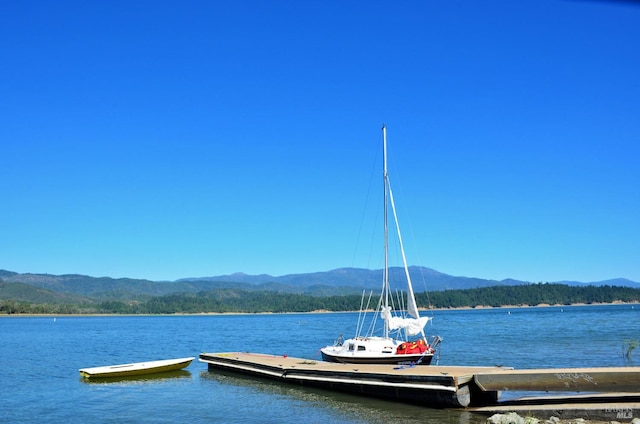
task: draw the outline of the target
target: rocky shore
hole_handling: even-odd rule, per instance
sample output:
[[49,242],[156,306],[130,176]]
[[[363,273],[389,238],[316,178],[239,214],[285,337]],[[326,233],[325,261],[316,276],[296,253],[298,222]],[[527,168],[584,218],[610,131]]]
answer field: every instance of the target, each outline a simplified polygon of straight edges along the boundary
[[629,419],[603,420],[594,420],[581,418],[569,419],[563,419],[553,416],[546,419],[540,419],[529,416],[522,416],[514,412],[503,414],[495,414],[487,419],[487,424],[628,424],[640,424],[640,418],[633,418],[628,415],[625,417]]

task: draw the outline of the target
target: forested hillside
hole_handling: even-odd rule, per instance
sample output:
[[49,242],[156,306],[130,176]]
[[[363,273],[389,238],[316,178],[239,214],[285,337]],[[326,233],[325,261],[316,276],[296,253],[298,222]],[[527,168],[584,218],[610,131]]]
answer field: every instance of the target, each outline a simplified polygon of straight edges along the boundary
[[[309,295],[271,291],[246,291],[235,289],[217,289],[196,293],[179,293],[153,297],[147,300],[113,301],[68,303],[62,304],[25,302],[14,300],[0,300],[0,314],[154,314],[199,313],[253,313],[270,312],[274,313],[324,311],[350,311],[359,310],[361,303],[361,295],[313,296]],[[557,305],[605,303],[621,302],[640,303],[640,289],[635,288],[611,286],[596,287],[592,286],[582,287],[569,286],[561,284],[533,284],[517,286],[500,286],[461,290],[449,290],[431,293],[416,293],[419,308],[454,308],[488,306],[492,307],[507,306],[532,306],[544,304]]]
[[499,286],[462,290],[449,290],[431,293],[421,293],[416,295],[419,305],[431,305],[435,308],[449,308],[487,306],[496,307],[511,305],[520,306],[533,306],[546,304],[551,305],[566,305],[582,303],[589,304],[595,303],[636,302],[640,302],[640,289],[635,288],[612,286],[593,286],[579,287],[560,284],[532,284],[517,286]]

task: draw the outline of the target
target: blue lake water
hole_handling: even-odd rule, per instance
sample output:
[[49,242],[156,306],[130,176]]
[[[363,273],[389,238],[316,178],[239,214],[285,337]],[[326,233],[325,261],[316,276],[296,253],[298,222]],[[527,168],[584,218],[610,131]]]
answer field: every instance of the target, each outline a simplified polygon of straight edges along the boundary
[[[320,360],[319,348],[334,341],[341,334],[352,336],[358,315],[349,312],[323,314],[210,315],[204,316],[0,317],[0,388],[0,423],[229,423],[253,421],[268,423],[306,422],[383,423],[404,423],[417,417],[424,422],[460,423],[481,423],[485,418],[465,412],[433,409],[384,401],[207,371],[206,365],[195,360],[185,371],[159,377],[107,382],[87,382],[78,373],[78,368],[191,356],[204,352],[246,351],[299,357]],[[591,306],[433,311],[434,319],[427,327],[427,334],[439,334],[444,338],[439,365],[502,365],[518,368],[628,366],[640,366],[640,352],[634,352],[631,361],[623,355],[624,340],[640,340],[640,305],[605,305]]]

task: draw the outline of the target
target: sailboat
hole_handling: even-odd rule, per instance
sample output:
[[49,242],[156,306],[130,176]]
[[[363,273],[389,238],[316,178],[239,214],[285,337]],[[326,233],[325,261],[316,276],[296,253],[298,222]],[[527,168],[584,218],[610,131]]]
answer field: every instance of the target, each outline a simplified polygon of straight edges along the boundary
[[[341,337],[333,344],[320,349],[324,361],[332,362],[366,364],[402,364],[429,365],[432,361],[442,340],[439,336],[425,337],[424,328],[431,317],[421,317],[417,306],[402,241],[392,192],[387,169],[387,147],[386,126],[382,126],[383,148],[384,217],[384,260],[383,279],[381,295],[376,314],[380,314],[383,321],[383,335],[373,335],[373,329],[371,334],[363,335],[357,334],[353,337],[345,340]],[[392,297],[389,280],[389,206],[391,206],[406,278],[406,311],[392,310]],[[358,333],[362,327],[362,322],[358,322]]]

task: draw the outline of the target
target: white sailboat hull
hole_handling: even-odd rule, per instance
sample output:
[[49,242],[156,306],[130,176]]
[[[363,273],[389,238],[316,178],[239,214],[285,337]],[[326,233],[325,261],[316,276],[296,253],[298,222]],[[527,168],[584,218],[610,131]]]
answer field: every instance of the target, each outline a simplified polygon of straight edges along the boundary
[[414,365],[430,365],[433,358],[433,354],[422,355],[424,354],[408,355],[389,354],[387,355],[369,356],[341,355],[339,352],[337,353],[332,352],[329,348],[323,348],[321,352],[323,360],[327,362],[361,364],[392,364],[405,365],[409,364]]
[[320,349],[323,360],[329,362],[364,364],[398,364],[429,365],[433,359],[434,353],[434,349],[426,345],[424,352],[414,353],[398,353],[398,348],[403,344],[391,338],[375,337],[357,337],[359,338],[345,340],[342,344],[332,346],[328,346]]

